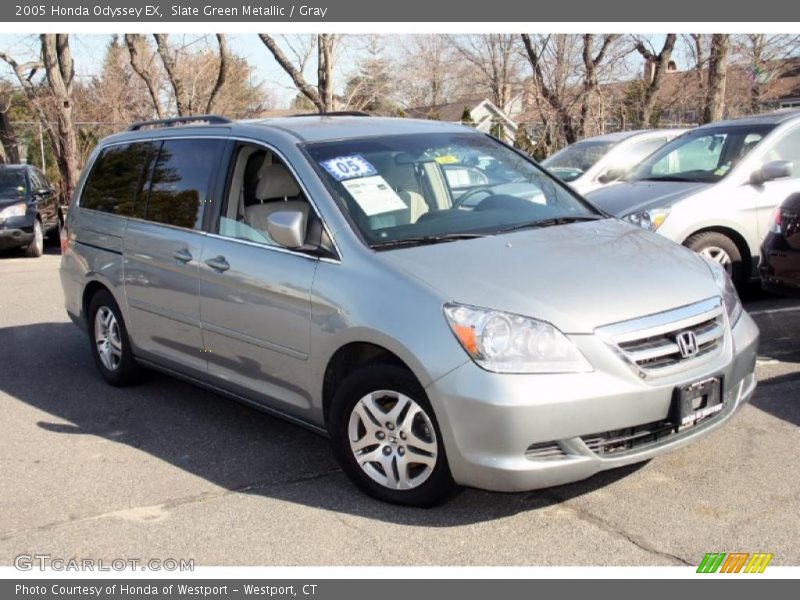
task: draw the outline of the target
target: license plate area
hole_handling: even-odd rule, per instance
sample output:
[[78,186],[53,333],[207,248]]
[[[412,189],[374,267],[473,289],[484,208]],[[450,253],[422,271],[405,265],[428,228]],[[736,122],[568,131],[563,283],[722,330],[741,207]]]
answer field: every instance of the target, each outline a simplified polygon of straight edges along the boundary
[[720,377],[714,377],[676,388],[674,392],[670,414],[670,421],[677,426],[687,426],[709,417],[721,411],[724,407],[722,400],[722,381]]

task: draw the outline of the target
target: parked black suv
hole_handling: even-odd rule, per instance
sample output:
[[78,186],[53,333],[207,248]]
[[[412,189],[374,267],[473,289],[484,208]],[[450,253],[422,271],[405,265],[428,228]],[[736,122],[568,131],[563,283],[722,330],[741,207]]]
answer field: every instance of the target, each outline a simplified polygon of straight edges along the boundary
[[44,175],[39,169],[28,165],[0,165],[0,250],[19,247],[24,248],[27,256],[35,257],[42,256],[45,236],[49,236],[54,243],[58,243],[60,229],[63,222],[63,216],[60,210],[57,196]]
[[764,239],[761,250],[761,261],[759,267],[762,280],[762,287],[766,290],[789,295],[800,295],[800,193],[795,193],[788,197],[775,211],[770,225],[769,232]]

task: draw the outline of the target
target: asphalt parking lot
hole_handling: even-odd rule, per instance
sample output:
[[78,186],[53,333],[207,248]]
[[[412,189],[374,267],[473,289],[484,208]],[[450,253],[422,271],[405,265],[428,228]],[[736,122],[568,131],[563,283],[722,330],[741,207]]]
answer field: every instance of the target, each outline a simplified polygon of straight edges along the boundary
[[768,296],[755,289],[745,295],[745,304],[762,329],[757,396],[728,425],[696,443],[636,467],[606,473],[576,484],[518,495],[466,490],[440,509],[416,510],[381,504],[360,494],[337,468],[324,439],[246,407],[163,376],[154,375],[141,385],[120,390],[107,387],[96,372],[83,334],[66,319],[58,277],[59,256],[51,253],[37,260],[3,252],[0,261],[0,565],[10,565],[18,554],[44,553],[63,558],[191,558],[199,565],[697,565],[706,552],[773,552],[773,565],[800,565],[797,517],[800,512],[800,301]]

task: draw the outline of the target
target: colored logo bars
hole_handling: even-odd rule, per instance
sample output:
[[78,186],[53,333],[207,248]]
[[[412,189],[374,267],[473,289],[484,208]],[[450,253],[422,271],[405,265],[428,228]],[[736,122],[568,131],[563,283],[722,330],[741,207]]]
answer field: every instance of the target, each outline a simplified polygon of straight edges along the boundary
[[773,557],[773,553],[707,553],[697,568],[697,573],[737,573],[741,572],[748,573],[763,573]]

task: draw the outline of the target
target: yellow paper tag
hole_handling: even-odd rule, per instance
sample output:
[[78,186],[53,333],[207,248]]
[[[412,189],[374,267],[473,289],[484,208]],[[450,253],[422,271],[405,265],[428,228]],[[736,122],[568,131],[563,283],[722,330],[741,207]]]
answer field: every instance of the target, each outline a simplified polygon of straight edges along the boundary
[[439,156],[434,159],[437,163],[442,164],[452,164],[460,162],[455,156],[449,155],[442,155],[444,156]]

